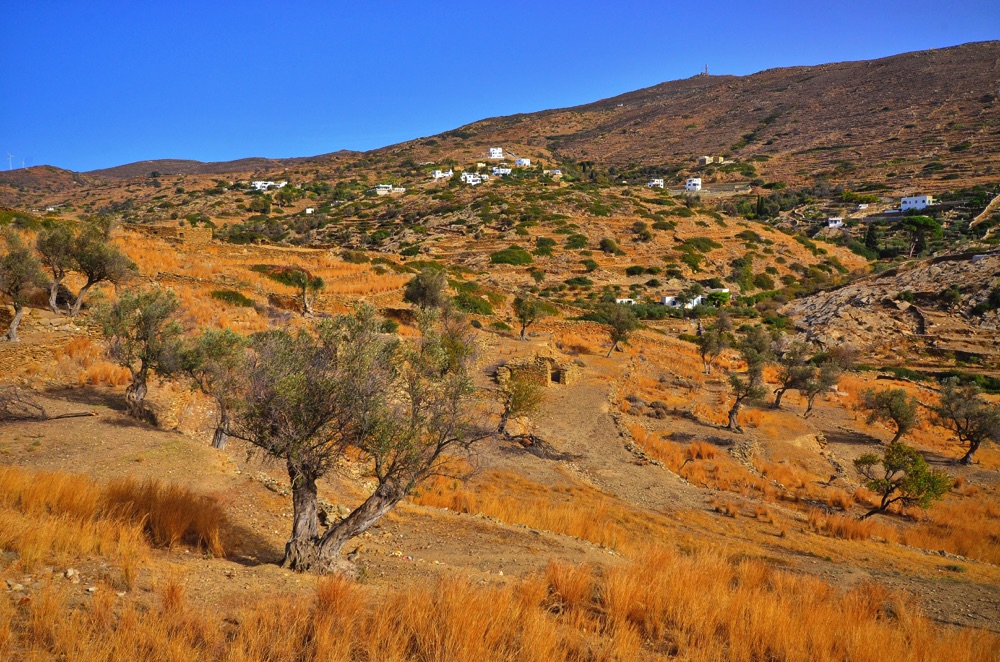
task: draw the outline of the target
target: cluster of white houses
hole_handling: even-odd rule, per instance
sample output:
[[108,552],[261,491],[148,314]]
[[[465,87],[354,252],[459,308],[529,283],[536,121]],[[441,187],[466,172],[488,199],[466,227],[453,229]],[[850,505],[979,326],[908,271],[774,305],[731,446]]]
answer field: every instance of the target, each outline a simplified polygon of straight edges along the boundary
[[[663,296],[660,300],[660,304],[672,308],[690,310],[709,301],[710,295],[715,293],[720,294],[730,294],[729,288],[712,288],[701,294],[690,297],[682,297],[679,295],[669,295]],[[620,304],[633,305],[638,304],[637,300],[630,298],[616,298],[616,303]]]
[[[701,178],[688,178],[685,183],[685,191],[692,192],[700,191],[702,188],[702,182]],[[660,178],[654,178],[647,183],[647,187],[652,188],[658,188],[662,189],[665,188],[664,179]]]
[[258,181],[251,181],[251,188],[263,192],[273,188],[281,189],[287,185],[287,181],[283,181],[279,182],[258,180]]
[[405,193],[406,189],[403,187],[397,187],[391,184],[379,184],[374,187],[374,192],[379,196],[383,196],[393,194],[400,194]]

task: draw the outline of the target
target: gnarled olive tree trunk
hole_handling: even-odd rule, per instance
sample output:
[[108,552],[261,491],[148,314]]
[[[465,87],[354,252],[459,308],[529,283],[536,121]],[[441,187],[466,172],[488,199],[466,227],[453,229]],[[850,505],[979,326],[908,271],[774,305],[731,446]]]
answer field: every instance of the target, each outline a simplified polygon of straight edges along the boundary
[[13,319],[11,322],[5,337],[7,341],[15,342],[19,340],[18,333],[18,328],[23,316],[23,306],[15,306],[15,314]]

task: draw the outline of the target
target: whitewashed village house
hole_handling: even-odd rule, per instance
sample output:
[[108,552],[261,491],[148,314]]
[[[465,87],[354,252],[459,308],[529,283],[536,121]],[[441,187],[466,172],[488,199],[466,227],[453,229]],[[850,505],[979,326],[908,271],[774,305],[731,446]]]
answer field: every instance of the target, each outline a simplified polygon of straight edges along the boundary
[[258,191],[262,192],[270,189],[271,188],[276,188],[281,189],[287,185],[287,181],[276,182],[272,181],[257,180],[251,182],[251,187]]
[[690,178],[686,180],[685,187],[685,191],[700,191],[702,188],[702,182],[701,178]]
[[448,171],[434,170],[431,175],[432,179],[436,180],[443,179],[450,179],[453,175],[453,170],[449,169]]
[[512,168],[506,166],[502,164],[501,165],[492,167],[492,175],[499,177],[507,176],[512,174]]
[[929,195],[920,195],[920,196],[901,197],[900,210],[904,212],[910,210],[922,210],[931,205],[935,204],[935,201],[933,197]]
[[832,217],[827,220],[827,227],[833,229],[840,228],[844,227],[844,219],[841,217]]
[[654,187],[664,189],[664,179],[660,178],[656,178],[651,180],[647,183],[647,187],[654,188]]
[[501,160],[504,158],[503,151],[503,147],[490,147],[489,150],[489,160]]
[[531,167],[531,160],[528,158],[517,158],[515,161],[515,166],[520,167]]

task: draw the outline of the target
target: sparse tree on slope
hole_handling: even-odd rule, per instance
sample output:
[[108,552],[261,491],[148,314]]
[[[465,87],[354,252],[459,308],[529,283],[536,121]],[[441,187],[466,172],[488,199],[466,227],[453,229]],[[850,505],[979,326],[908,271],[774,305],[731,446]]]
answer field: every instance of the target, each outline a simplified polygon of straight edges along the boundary
[[24,306],[28,303],[29,294],[33,288],[45,286],[45,277],[41,270],[39,263],[15,232],[7,231],[3,237],[7,245],[7,251],[0,255],[0,293],[6,296],[12,303],[15,313],[4,338],[8,341],[18,341],[18,328],[22,318]]
[[862,391],[857,409],[867,413],[866,424],[872,424],[878,421],[892,424],[895,428],[896,432],[890,443],[896,443],[919,423],[917,400],[907,394],[903,388],[895,388],[876,390],[870,388]]
[[300,268],[293,268],[286,272],[288,283],[299,290],[300,303],[303,315],[312,315],[312,304],[318,291],[324,287],[324,282],[322,278],[318,276],[314,276],[304,269]]
[[626,343],[630,334],[638,327],[638,320],[634,311],[626,304],[611,304],[603,308],[603,315],[605,322],[610,327],[609,332],[612,344],[607,357],[609,358],[620,343]]
[[61,313],[58,304],[58,292],[63,280],[69,271],[75,268],[74,247],[75,238],[71,229],[66,224],[58,224],[50,229],[42,231],[38,236],[36,242],[36,248],[41,257],[41,261],[51,274],[52,280],[50,285],[49,306],[53,313]]
[[179,367],[181,327],[175,318],[180,306],[174,294],[160,289],[127,291],[113,304],[100,312],[98,317],[104,334],[109,342],[109,354],[116,362],[129,370],[133,379],[126,391],[126,402],[131,416],[150,421],[152,416],[145,408],[144,402],[148,389],[148,378],[151,373],[169,375]]
[[517,296],[513,302],[513,311],[520,325],[520,339],[525,340],[526,331],[529,326],[540,318],[544,316],[545,310],[543,304],[537,300],[524,296]]
[[193,381],[202,392],[214,399],[218,408],[218,417],[212,443],[213,448],[224,449],[230,431],[231,412],[238,403],[236,397],[240,390],[247,341],[245,337],[229,330],[210,329],[205,331],[195,340],[182,350],[180,361],[180,367]]
[[864,479],[866,487],[880,496],[880,504],[861,517],[862,520],[876,513],[883,513],[894,503],[898,502],[905,506],[918,506],[925,509],[951,489],[952,482],[949,476],[943,472],[930,469],[923,457],[916,450],[901,443],[893,442],[886,447],[881,457],[873,453],[865,454],[854,461],[855,466]]
[[406,284],[404,290],[404,300],[417,306],[422,309],[440,308],[447,304],[447,296],[445,290],[447,286],[447,278],[444,271],[433,269],[424,269]]
[[717,318],[698,338],[697,342],[706,374],[711,374],[712,366],[720,354],[732,345],[732,324],[728,315],[723,312]]
[[789,390],[802,390],[804,385],[812,378],[815,372],[815,367],[808,363],[810,348],[807,343],[800,341],[795,341],[786,350],[779,353],[777,357],[778,371],[777,377],[779,384],[778,388],[774,390],[775,398],[773,405],[774,409],[780,409],[783,395]]
[[109,243],[104,233],[100,228],[94,226],[86,229],[78,235],[74,243],[73,257],[79,271],[86,277],[86,281],[80,290],[71,308],[71,317],[78,315],[87,293],[94,285],[105,281],[117,284],[125,280],[137,271],[136,265],[122,252],[116,247]]
[[938,423],[955,432],[960,442],[969,446],[968,450],[961,460],[962,464],[971,464],[975,453],[984,441],[1000,442],[1000,405],[989,403],[982,399],[980,390],[976,385],[961,386],[955,377],[945,381],[941,390],[939,405],[933,409]]
[[[361,307],[353,314],[320,323],[315,336],[302,331],[296,336],[277,330],[253,336],[245,372],[247,382],[242,404],[234,416],[232,435],[244,439],[286,464],[292,489],[294,520],[282,565],[292,569],[327,571],[337,566],[343,544],[365,531],[407,495],[422,480],[445,469],[446,453],[465,448],[487,434],[473,423],[470,333],[460,318],[423,318],[421,339],[405,344],[380,332],[381,325],[371,307]],[[377,488],[360,506],[320,535],[316,482],[337,464],[347,450],[352,448],[366,460],[377,481]]]
[[730,374],[729,381],[734,400],[728,414],[728,430],[735,432],[743,432],[738,423],[738,417],[741,406],[746,402],[762,399],[767,392],[763,380],[763,369],[771,358],[773,340],[770,334],[760,325],[748,328],[737,347],[748,368],[744,374]]

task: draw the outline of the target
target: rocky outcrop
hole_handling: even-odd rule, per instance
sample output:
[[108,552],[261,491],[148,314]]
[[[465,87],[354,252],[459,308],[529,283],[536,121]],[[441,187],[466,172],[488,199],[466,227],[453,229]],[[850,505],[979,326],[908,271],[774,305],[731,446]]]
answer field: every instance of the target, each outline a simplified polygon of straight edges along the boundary
[[[793,318],[798,329],[824,347],[850,345],[869,352],[883,350],[892,353],[910,344],[931,355],[976,356],[993,359],[1000,355],[1000,315],[997,311],[973,312],[973,308],[986,301],[992,288],[1000,285],[1000,254],[983,253],[943,256],[894,269],[858,280],[843,287],[791,302],[780,311]],[[957,301],[942,297],[942,292],[956,286],[960,294]]]

